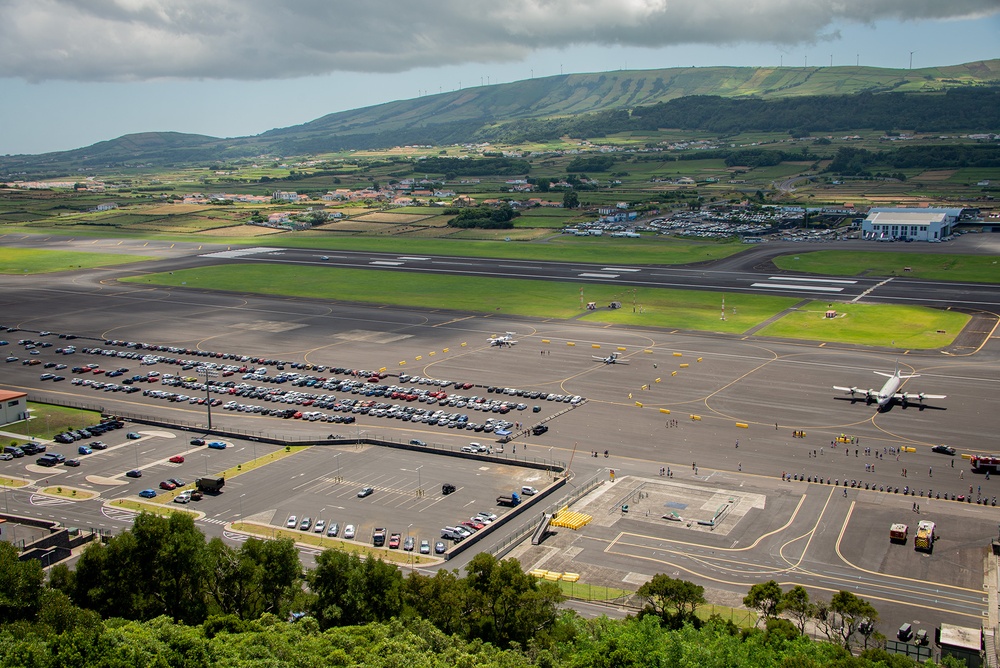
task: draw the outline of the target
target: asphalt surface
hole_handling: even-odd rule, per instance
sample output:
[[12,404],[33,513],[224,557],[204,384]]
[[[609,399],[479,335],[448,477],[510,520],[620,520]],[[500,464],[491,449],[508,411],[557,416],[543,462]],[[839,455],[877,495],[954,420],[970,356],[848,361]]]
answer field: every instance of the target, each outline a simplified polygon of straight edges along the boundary
[[[996,508],[901,494],[904,486],[953,494],[967,493],[971,483],[989,498],[1000,494],[1000,482],[972,474],[964,455],[994,451],[996,423],[991,400],[1000,382],[995,331],[987,329],[964,351],[915,353],[550,321],[400,309],[118,284],[113,279],[131,268],[0,278],[0,325],[77,334],[80,348],[108,338],[367,369],[474,382],[481,397],[491,385],[584,396],[586,404],[558,415],[564,405],[540,400],[541,413],[520,412],[525,422],[548,419],[549,433],[515,441],[519,457],[568,462],[573,476],[567,490],[596,475],[609,480],[573,508],[595,518],[578,532],[560,528],[539,547],[521,546],[514,553],[525,567],[582,573],[586,582],[634,588],[658,571],[706,585],[713,601],[736,605],[752,583],[774,578],[785,585],[802,584],[823,598],[844,587],[876,603],[888,633],[902,622],[972,624],[984,614],[983,554],[996,532]],[[290,513],[408,532],[429,539],[442,522],[491,507],[497,489],[517,488],[537,472],[505,464],[481,464],[434,453],[401,456],[396,449],[325,446],[308,450],[230,480],[225,493],[200,503],[205,533],[241,540],[225,523],[247,516],[279,528]],[[149,487],[146,480],[101,486],[85,479],[112,477],[135,465],[148,466],[150,483],[174,469],[183,479],[260,456],[272,446],[234,439],[232,447],[200,458],[178,433],[143,427],[144,440],[120,446],[64,476],[102,493],[102,501]],[[205,408],[39,380],[39,369],[18,362],[3,365],[3,388],[27,390],[32,396],[165,417],[195,426],[205,423]],[[73,526],[127,527],[131,515],[96,502],[58,501],[37,492],[46,479],[22,461],[0,462],[0,471],[33,480],[32,487],[4,494],[10,512],[57,519]],[[831,390],[836,385],[878,388],[897,358],[904,372],[919,372],[903,389],[949,395],[929,408],[895,406],[883,413]],[[399,440],[417,438],[452,449],[484,435],[362,415],[355,433]],[[348,427],[215,410],[215,424],[251,433],[321,438]],[[907,521],[913,534],[918,518],[937,521],[942,537],[931,555],[888,542],[888,524]],[[165,257],[149,270],[208,262],[195,247],[144,250]],[[464,489],[451,500],[419,498],[414,490],[438,485],[445,477]],[[899,486],[898,494],[834,486],[829,479]],[[490,334],[517,331],[518,345],[500,350],[487,344]],[[935,284],[934,299],[961,296],[966,286]],[[70,361],[45,351],[39,358],[76,364],[101,359],[78,352]],[[726,515],[713,530],[697,524],[726,505]],[[159,461],[182,450],[191,454],[176,470]],[[605,365],[593,359],[621,349],[624,365]],[[360,484],[374,484],[380,491],[363,501],[353,496]],[[940,442],[959,448],[955,458],[930,452]],[[23,359],[17,340],[37,334],[0,333]],[[757,247],[742,261],[757,266],[767,259]],[[821,483],[782,480],[782,473],[823,479]],[[969,300],[989,299],[990,288],[975,287]],[[540,501],[538,509],[560,505],[562,493]],[[858,444],[830,444],[844,433]],[[629,515],[620,513],[625,498],[631,498]],[[883,285],[864,299],[882,297]],[[672,511],[683,521],[662,520]]]

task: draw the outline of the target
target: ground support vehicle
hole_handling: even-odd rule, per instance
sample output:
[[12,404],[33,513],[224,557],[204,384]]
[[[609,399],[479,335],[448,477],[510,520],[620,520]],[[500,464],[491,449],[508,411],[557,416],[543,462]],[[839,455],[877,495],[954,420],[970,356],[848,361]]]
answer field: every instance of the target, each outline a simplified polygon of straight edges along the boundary
[[935,538],[935,531],[936,527],[935,523],[928,520],[921,520],[918,525],[915,537],[914,548],[916,550],[932,551]]

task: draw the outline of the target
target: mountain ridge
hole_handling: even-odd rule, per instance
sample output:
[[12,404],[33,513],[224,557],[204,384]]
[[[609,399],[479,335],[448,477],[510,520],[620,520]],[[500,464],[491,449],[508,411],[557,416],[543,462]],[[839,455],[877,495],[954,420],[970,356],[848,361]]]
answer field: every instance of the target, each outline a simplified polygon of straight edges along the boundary
[[735,99],[777,100],[782,98],[869,93],[937,93],[949,90],[1000,85],[1000,58],[951,66],[910,70],[848,66],[826,67],[700,67],[630,70],[560,75],[457,90],[328,114],[302,124],[269,130],[253,136],[224,138],[174,132],[148,132],[126,135],[73,150],[41,154],[0,157],[0,173],[28,169],[89,167],[118,163],[146,162],[163,164],[223,160],[277,153],[284,155],[328,152],[345,148],[383,148],[401,144],[436,144],[472,141],[483,128],[519,122],[560,119],[660,105],[682,97],[707,96]]

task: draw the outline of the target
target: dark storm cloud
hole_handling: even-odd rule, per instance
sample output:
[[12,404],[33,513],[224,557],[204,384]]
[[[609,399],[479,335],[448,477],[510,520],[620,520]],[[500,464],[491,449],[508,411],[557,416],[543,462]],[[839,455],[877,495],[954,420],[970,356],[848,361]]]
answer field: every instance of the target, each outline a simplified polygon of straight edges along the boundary
[[135,81],[163,78],[267,80],[345,71],[381,73],[454,64],[519,61],[535,50],[576,45],[657,47],[688,44],[764,43],[787,46],[837,39],[834,24],[986,17],[1000,12],[997,0],[725,0],[430,0],[371,0],[366,2],[327,0],[0,0],[0,54],[6,75],[30,80]]

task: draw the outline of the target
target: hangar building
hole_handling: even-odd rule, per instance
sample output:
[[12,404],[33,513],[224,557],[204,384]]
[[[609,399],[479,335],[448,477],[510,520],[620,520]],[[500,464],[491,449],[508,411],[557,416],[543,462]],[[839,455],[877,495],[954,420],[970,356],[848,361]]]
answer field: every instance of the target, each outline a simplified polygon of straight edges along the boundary
[[7,424],[19,421],[24,420],[27,414],[27,394],[23,392],[0,390],[0,425]]
[[869,211],[867,218],[862,222],[862,236],[866,239],[889,241],[890,240],[938,241],[951,234],[962,213],[962,209],[896,208],[874,208]]

